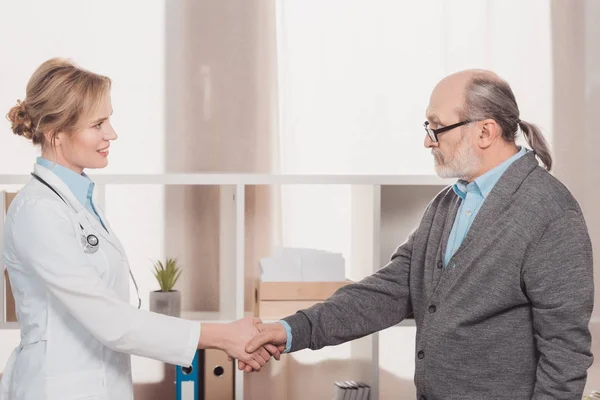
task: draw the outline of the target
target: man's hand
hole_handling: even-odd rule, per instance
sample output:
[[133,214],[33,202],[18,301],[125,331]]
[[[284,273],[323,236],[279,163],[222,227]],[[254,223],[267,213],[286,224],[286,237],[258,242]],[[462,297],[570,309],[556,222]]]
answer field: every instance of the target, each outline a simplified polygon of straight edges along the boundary
[[[256,326],[259,332],[249,342],[245,348],[247,353],[252,353],[262,348],[265,349],[278,360],[280,353],[284,351],[287,340],[287,334],[285,329],[281,323],[271,323],[267,324],[259,323]],[[246,363],[239,359],[238,362],[238,368],[247,372],[252,372],[252,367]]]
[[248,342],[259,333],[257,325],[262,323],[259,318],[247,317],[240,320],[227,324],[205,324],[202,326],[201,335],[198,348],[217,348],[226,352],[230,359],[237,359],[245,365],[246,371],[251,372],[252,370],[259,371],[273,355],[278,361],[281,351],[275,346],[271,345],[263,346],[258,346],[253,352],[246,352],[245,348]]

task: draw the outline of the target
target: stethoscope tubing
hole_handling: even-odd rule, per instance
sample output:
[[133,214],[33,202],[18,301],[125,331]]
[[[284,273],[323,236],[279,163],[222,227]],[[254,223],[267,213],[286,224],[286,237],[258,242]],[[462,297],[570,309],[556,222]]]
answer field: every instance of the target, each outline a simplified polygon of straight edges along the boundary
[[[99,248],[99,240],[97,236],[93,234],[87,234],[80,222],[79,225],[83,234],[82,240],[84,247],[84,252],[90,254],[95,253]],[[70,206],[64,198],[60,195],[56,189],[51,186],[51,185],[38,175],[32,172],[31,175],[37,180],[43,184],[56,194],[66,205]],[[141,308],[141,299],[139,295],[139,289],[136,281],[130,268],[129,273],[133,281],[136,291],[138,299],[138,309]]]

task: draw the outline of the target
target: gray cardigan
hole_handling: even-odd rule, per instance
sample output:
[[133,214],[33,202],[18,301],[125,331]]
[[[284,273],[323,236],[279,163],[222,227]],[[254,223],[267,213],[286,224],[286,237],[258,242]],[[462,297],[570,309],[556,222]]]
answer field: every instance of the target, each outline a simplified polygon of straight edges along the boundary
[[414,313],[417,329],[414,379],[419,399],[481,399],[581,399],[588,370],[592,362],[591,337],[588,326],[593,306],[593,275],[592,248],[586,225],[579,206],[567,189],[540,166],[531,151],[511,165],[488,196],[463,242],[445,269],[441,267],[445,246],[461,200],[450,188],[446,188],[429,204],[419,226],[395,252],[387,265],[371,276],[337,291],[329,300],[285,318],[292,330],[292,351],[308,348],[316,349],[349,341],[392,326]]

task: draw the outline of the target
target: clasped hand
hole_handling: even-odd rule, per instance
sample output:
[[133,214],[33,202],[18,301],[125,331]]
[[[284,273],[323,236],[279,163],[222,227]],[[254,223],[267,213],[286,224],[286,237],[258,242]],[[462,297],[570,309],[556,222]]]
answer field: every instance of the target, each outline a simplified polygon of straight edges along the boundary
[[278,361],[285,347],[287,336],[284,326],[279,323],[274,323],[264,324],[259,318],[253,317],[247,317],[229,324],[222,325],[218,331],[210,332],[206,334],[207,337],[212,334],[217,336],[214,342],[219,344],[213,347],[219,348],[227,353],[230,360],[234,359],[238,360],[238,368],[247,372],[258,371],[273,357]]

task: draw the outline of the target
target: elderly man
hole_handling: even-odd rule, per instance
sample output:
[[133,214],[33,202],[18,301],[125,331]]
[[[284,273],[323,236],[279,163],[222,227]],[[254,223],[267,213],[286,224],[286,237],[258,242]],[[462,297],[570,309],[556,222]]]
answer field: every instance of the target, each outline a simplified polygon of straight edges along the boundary
[[[456,184],[443,190],[429,204],[418,227],[395,252],[386,266],[360,282],[342,288],[326,301],[272,324],[259,325],[260,332],[245,349],[251,351],[266,343],[287,345],[286,352],[309,348],[314,350],[352,340],[395,325],[413,312],[417,325],[415,382],[419,399],[580,399],[592,359],[588,325],[593,305],[592,247],[581,209],[566,187],[549,173],[552,162],[546,142],[535,126],[521,119],[515,98],[509,85],[490,71],[461,71],[443,79],[434,89],[427,112],[425,147],[431,149],[439,176],[458,178]],[[520,127],[531,149],[517,146],[515,142]]]

